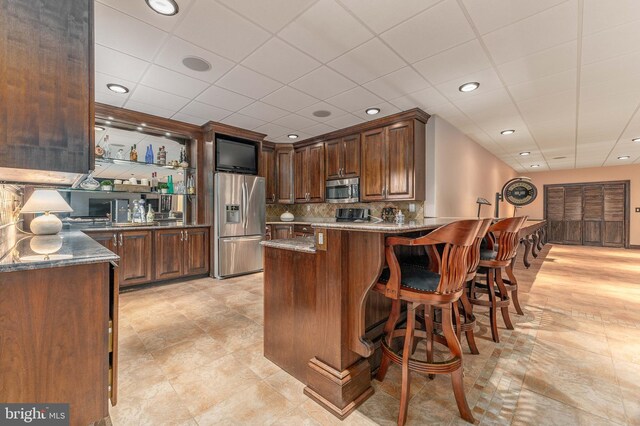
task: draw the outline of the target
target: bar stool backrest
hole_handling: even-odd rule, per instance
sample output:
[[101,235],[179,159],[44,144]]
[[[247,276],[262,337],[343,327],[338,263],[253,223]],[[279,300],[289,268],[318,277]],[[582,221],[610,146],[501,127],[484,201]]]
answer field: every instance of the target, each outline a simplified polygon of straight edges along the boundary
[[471,280],[475,276],[479,266],[480,258],[480,250],[481,244],[483,240],[486,236],[493,220],[494,219],[488,218],[482,220],[475,239],[473,245],[469,251],[468,258],[468,272],[467,281]]
[[489,232],[497,236],[498,251],[495,260],[498,261],[504,261],[511,260],[516,254],[519,243],[519,232],[522,226],[527,219],[527,216],[526,216],[503,219],[495,223],[489,228]]
[[393,298],[398,298],[401,279],[400,265],[395,254],[394,245],[419,246],[443,244],[442,255],[435,251],[439,265],[440,281],[435,293],[444,294],[449,294],[462,291],[468,272],[469,251],[474,243],[479,229],[482,224],[483,220],[461,220],[443,226],[424,236],[412,239],[404,237],[387,237],[386,242],[386,256],[390,271],[390,277],[386,287],[385,296]]

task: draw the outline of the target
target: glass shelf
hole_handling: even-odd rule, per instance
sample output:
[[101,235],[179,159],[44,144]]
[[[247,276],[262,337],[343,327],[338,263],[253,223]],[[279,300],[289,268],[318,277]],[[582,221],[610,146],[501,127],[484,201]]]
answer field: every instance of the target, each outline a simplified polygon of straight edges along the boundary
[[133,166],[152,167],[161,169],[166,170],[185,170],[191,172],[195,172],[196,169],[191,167],[182,167],[178,166],[164,165],[156,163],[150,163],[120,159],[108,158],[104,158],[96,157],[95,161],[97,165],[98,164],[110,165],[113,164]]
[[85,192],[96,193],[119,194],[129,194],[133,195],[140,194],[151,194],[167,196],[175,196],[179,195],[188,196],[195,196],[195,193],[191,194],[183,193],[174,193],[170,194],[168,193],[164,194],[160,192],[145,191],[143,192],[117,191],[91,190],[79,188],[58,188],[58,191],[63,192]]

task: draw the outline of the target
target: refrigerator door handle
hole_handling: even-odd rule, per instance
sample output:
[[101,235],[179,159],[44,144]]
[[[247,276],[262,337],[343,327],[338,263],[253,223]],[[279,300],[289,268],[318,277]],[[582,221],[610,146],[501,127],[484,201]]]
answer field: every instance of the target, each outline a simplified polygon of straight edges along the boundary
[[242,185],[242,194],[243,210],[242,215],[243,213],[243,228],[245,229],[247,228],[248,214],[248,189],[246,184],[243,180]]

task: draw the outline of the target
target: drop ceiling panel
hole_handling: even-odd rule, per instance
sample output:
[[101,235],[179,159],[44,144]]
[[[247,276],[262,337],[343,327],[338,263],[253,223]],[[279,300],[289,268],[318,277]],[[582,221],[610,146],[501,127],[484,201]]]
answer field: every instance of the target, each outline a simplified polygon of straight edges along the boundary
[[[121,11],[128,15],[160,29],[166,32],[171,32],[177,24],[179,20],[159,14],[154,11],[147,5],[145,1],[140,1],[106,0],[99,0],[95,3],[101,3],[110,7]],[[181,14],[187,11],[193,2],[193,0],[180,0],[178,3]]]
[[[292,129],[299,130],[310,127],[318,123],[314,120],[295,114],[290,114],[273,121],[273,123],[288,128]],[[347,127],[346,125],[342,127]]]
[[205,89],[210,85],[207,83],[157,65],[152,65],[145,74],[141,81],[143,85],[151,87],[181,96],[191,98],[195,98]]
[[575,69],[577,65],[577,41],[571,41],[566,43],[498,65],[497,67],[506,84],[511,85],[538,79],[572,69]]
[[146,61],[150,61],[162,45],[167,36],[167,33],[159,29],[139,20],[117,10],[99,3],[95,3],[95,41],[99,44],[130,55]]
[[417,107],[424,109],[425,111],[432,108],[435,108],[443,104],[448,104],[449,102],[441,93],[434,88],[427,88],[401,97],[392,99],[390,102],[399,109],[406,110]]
[[364,110],[370,107],[377,107],[382,101],[380,98],[369,91],[361,87],[357,87],[355,88],[335,96],[327,99],[327,103],[336,106],[341,109],[348,112],[354,112],[358,110]]
[[139,81],[146,69],[149,67],[150,63],[140,59],[100,45],[96,43],[95,48],[95,71],[131,81]]
[[372,38],[373,34],[342,7],[332,0],[320,0],[280,31],[279,36],[321,62],[325,63],[343,54],[353,48]]
[[286,84],[303,76],[321,65],[318,61],[292,47],[281,40],[274,37],[255,51],[242,62],[243,65],[251,69],[283,83]]
[[257,73],[242,66],[237,66],[216,82],[216,85],[246,96],[255,99],[259,99],[280,88],[282,84],[270,78]]
[[502,0],[463,0],[464,4],[480,33],[485,34],[529,17],[561,3],[565,0]]
[[577,38],[577,0],[570,0],[518,22],[484,35],[483,39],[490,53],[497,64],[508,62],[567,42]]
[[257,23],[269,31],[274,33],[278,31],[285,25],[311,5],[316,0],[244,0],[240,1],[236,0],[219,0],[219,2],[234,10],[255,23]]
[[[164,67],[191,77],[212,83],[219,79],[220,77],[233,68],[235,63],[207,50],[172,35],[160,51],[154,62]],[[211,64],[211,69],[207,71],[195,71],[188,68],[182,63],[183,58],[191,56],[201,58]]]
[[176,29],[175,34],[190,42],[236,62],[240,61],[265,42],[270,37],[269,33],[214,1],[197,1],[190,9]]
[[172,119],[183,122],[200,126],[203,125],[209,121],[209,119],[207,118],[198,117],[192,116],[188,114],[180,112],[179,112],[172,116]]
[[376,104],[376,107],[380,109],[380,113],[376,115],[370,115],[366,114],[365,109],[359,109],[355,111],[352,111],[352,114],[364,120],[369,121],[390,115],[401,112],[402,111],[395,106],[385,102]]
[[262,125],[266,124],[266,122],[258,119],[241,114],[235,113],[224,119],[221,122],[234,126],[250,130],[252,130]]
[[331,132],[335,130],[337,130],[333,127],[323,123],[320,123],[315,125],[308,128],[304,129],[304,133],[308,134],[310,137],[314,137],[322,134]]
[[201,119],[201,123],[212,121],[220,121],[233,113],[227,110],[196,101],[192,101],[186,106],[180,110],[180,113]]
[[292,88],[288,86],[285,86],[262,98],[263,102],[273,105],[291,112],[297,111],[318,102],[319,100],[298,90]]
[[582,63],[587,64],[598,61],[613,58],[618,56],[635,52],[640,49],[640,27],[636,22],[632,22],[605,30],[592,35],[588,35],[583,38],[582,53]]
[[474,34],[462,11],[455,0],[447,0],[430,8],[384,33],[380,36],[409,63],[413,63],[453,47],[468,41],[474,38]]
[[141,112],[148,114],[160,116],[166,118],[173,116],[178,110],[177,108],[170,109],[162,106],[140,102],[135,100],[129,99],[124,106],[128,109]]
[[[302,116],[313,120],[319,122],[326,122],[334,118],[347,114],[347,112],[333,105],[331,105],[325,102],[319,102],[314,104],[299,111],[298,114]],[[327,111],[331,114],[325,117],[319,117],[312,114],[316,111]]]
[[342,74],[349,76],[357,83],[362,84],[397,70],[407,65],[400,57],[380,41],[377,37],[369,41],[328,63],[328,66]]
[[288,112],[284,110],[259,101],[249,105],[241,110],[239,112],[245,115],[263,120],[267,122],[270,122],[288,115]]
[[352,114],[347,114],[340,116],[327,121],[327,124],[338,129],[340,129],[352,126],[361,123],[362,119]]
[[252,98],[235,93],[217,86],[213,85],[206,90],[200,95],[196,99],[201,102],[221,108],[237,111],[254,102]]
[[131,100],[144,103],[150,105],[177,111],[186,105],[190,100],[188,98],[176,95],[153,88],[142,85],[138,85],[133,91],[130,97]]
[[558,92],[577,90],[577,70],[573,69],[526,82],[521,83],[508,86],[509,91],[516,102],[529,100],[541,96],[552,95]]
[[291,86],[318,99],[325,99],[343,92],[357,86],[354,82],[325,66],[322,66],[303,77],[291,83]]
[[356,15],[370,28],[374,31],[379,34],[400,23],[416,15],[422,11],[438,3],[441,0],[402,0],[402,7],[398,7],[398,3],[393,1],[383,0],[342,0],[341,3],[345,5],[350,11]]
[[489,59],[483,50],[478,40],[475,39],[442,52],[420,61],[412,65],[432,84],[438,84],[465,76],[492,67]]
[[269,139],[275,139],[281,136],[286,136],[294,131],[293,130],[273,123],[268,123],[263,125],[256,128],[255,131],[262,133],[267,135]]
[[569,91],[559,92],[555,94],[538,97],[517,103],[525,121],[530,122],[544,122],[558,120],[562,120],[567,123],[575,123],[576,115],[576,91]]
[[430,87],[424,78],[410,67],[405,67],[398,70],[370,82],[363,85],[370,91],[385,99],[393,99],[407,95]]
[[640,3],[636,0],[619,0],[613,1],[591,0],[584,0],[583,25],[583,33],[587,35],[595,33],[612,27],[631,22],[636,21],[640,18]]
[[[490,96],[488,94],[497,89],[503,89],[504,86],[493,68],[492,67],[463,76],[459,77],[444,83],[435,86],[443,95],[452,101],[468,99],[478,97]],[[475,90],[471,92],[462,92],[458,89],[461,85],[468,82],[479,82],[480,86]]]

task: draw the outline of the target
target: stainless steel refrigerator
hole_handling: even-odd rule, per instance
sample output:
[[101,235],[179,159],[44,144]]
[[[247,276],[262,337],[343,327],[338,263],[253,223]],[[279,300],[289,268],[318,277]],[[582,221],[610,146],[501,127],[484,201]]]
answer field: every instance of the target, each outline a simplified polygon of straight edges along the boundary
[[262,248],[259,243],[264,239],[265,229],[265,179],[261,177],[226,173],[216,173],[214,177],[214,258],[214,274],[216,278],[223,278],[261,271],[263,266]]

